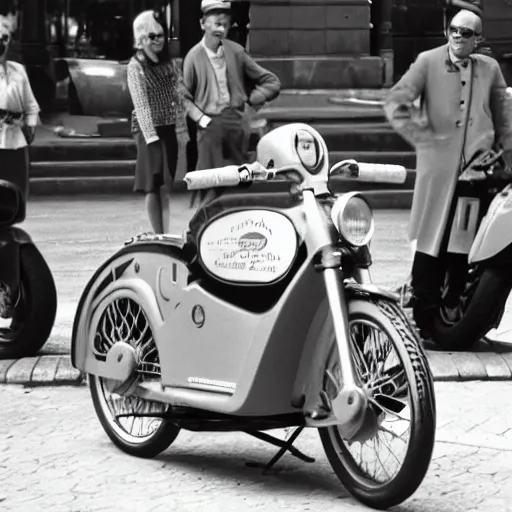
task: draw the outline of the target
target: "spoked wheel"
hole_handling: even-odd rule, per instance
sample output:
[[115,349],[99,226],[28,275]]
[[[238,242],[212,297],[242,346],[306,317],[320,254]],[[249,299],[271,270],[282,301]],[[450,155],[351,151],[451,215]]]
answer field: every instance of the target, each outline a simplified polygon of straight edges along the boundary
[[178,427],[162,418],[168,410],[168,404],[146,400],[129,394],[129,390],[134,388],[139,382],[159,380],[161,375],[159,358],[149,321],[141,306],[130,298],[121,298],[113,301],[104,310],[98,323],[93,352],[98,359],[105,359],[107,352],[115,343],[123,341],[137,349],[139,365],[131,380],[122,384],[99,376],[89,375],[89,385],[95,410],[104,430],[115,445],[130,455],[146,458],[154,457],[170,446],[180,432]]
[[[371,301],[355,300],[349,303],[349,318],[354,364],[358,378],[362,384],[368,398],[369,408],[364,427],[356,441],[348,442],[342,439],[338,428],[334,426],[320,429],[320,436],[329,461],[339,479],[348,491],[366,505],[380,509],[385,509],[401,503],[413,494],[422,481],[429,467],[435,439],[435,403],[432,377],[423,351],[409,322],[397,305],[386,300]],[[333,399],[342,384],[337,350],[333,347],[324,385],[325,392]]]

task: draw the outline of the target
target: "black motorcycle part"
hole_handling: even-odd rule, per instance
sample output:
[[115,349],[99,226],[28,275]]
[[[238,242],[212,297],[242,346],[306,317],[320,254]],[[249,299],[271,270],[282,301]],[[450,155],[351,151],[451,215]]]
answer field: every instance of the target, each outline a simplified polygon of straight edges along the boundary
[[507,299],[512,288],[512,277],[510,277],[510,267],[505,267],[501,265],[489,265],[482,269],[481,273],[474,285],[474,290],[467,299],[467,303],[462,305],[463,311],[459,320],[454,323],[448,322],[440,313],[435,316],[432,323],[427,329],[428,333],[436,345],[443,350],[452,351],[470,351],[473,345],[486,335],[488,331],[499,323]]
[[11,359],[34,356],[49,338],[55,319],[57,307],[57,295],[53,277],[45,260],[35,245],[28,243],[19,245],[20,265],[20,280],[22,293],[20,303],[16,308],[11,327],[0,330],[0,359]]
[[17,302],[20,291],[20,244],[10,236],[3,237],[0,231],[0,314],[3,314],[3,309],[9,309]]
[[22,191],[14,184],[8,181],[0,179],[0,227],[9,227],[23,221],[25,217],[26,207]]

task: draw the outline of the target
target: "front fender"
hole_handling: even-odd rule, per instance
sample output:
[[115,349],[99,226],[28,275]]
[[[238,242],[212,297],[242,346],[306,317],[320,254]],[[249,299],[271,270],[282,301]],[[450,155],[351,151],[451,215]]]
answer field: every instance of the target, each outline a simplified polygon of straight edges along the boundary
[[489,208],[487,213],[482,221],[470,251],[469,260],[471,264],[480,262],[494,257],[512,243],[512,235],[510,229],[512,221],[512,188],[509,186],[494,198]]
[[[309,328],[300,362],[294,389],[292,403],[294,407],[303,407],[307,409],[310,404],[315,403],[318,399],[318,387],[323,383],[325,367],[335,334],[332,318],[329,309],[328,299],[326,298],[320,304]],[[397,302],[400,300],[398,295],[371,284],[345,283],[344,287],[347,303],[350,310],[350,301],[355,299],[384,298]]]

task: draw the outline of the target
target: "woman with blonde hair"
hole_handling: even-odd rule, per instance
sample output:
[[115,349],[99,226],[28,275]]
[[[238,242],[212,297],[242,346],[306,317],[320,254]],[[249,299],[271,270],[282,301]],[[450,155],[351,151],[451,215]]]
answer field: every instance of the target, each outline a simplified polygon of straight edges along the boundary
[[136,52],[128,64],[127,75],[128,86],[134,107],[132,118],[132,131],[137,145],[137,156],[134,191],[146,194],[146,207],[151,225],[156,234],[168,232],[170,219],[169,212],[170,192],[177,168],[179,148],[188,141],[185,110],[183,100],[182,74],[178,64],[170,58],[166,42],[165,30],[156,13],[152,11],[144,11],[136,17],[133,23],[134,44]]
[[0,15],[0,179],[11,182],[19,187],[26,202],[28,196],[29,180],[29,164],[28,145],[32,143],[40,109],[32,90],[24,66],[16,62],[7,60],[7,56],[13,33],[13,25],[10,18]]

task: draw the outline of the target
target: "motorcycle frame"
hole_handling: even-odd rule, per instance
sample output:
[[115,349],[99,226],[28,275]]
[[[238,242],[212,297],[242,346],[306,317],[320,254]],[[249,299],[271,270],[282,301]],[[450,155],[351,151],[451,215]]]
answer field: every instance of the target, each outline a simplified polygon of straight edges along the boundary
[[[289,209],[265,208],[288,216],[295,224],[309,227],[302,234],[308,255],[274,306],[263,313],[252,313],[217,297],[203,288],[197,279],[188,284],[189,271],[179,243],[171,239],[133,243],[123,248],[101,267],[89,283],[78,305],[72,336],[72,364],[83,372],[107,378],[128,379],[135,368],[127,366],[121,371],[109,357],[104,361],[97,360],[93,352],[93,343],[97,325],[106,306],[118,297],[131,298],[144,309],[152,330],[161,365],[161,382],[141,382],[133,391],[138,396],[176,406],[234,417],[267,417],[300,414],[308,392],[319,393],[319,389],[307,390],[312,371],[324,371],[324,366],[312,368],[312,360],[319,366],[325,362],[335,334],[343,379],[343,388],[332,403],[333,412],[329,418],[317,421],[309,418],[305,421],[308,426],[350,425],[366,405],[366,398],[355,377],[350,348],[347,297],[353,293],[397,298],[371,284],[368,270],[356,269],[356,285],[344,284],[343,271],[338,264],[315,269],[314,260],[323,251],[331,259],[337,252],[326,213],[322,209],[313,190],[303,190],[303,202]],[[156,291],[155,278],[169,263],[169,257],[174,260],[171,271],[174,286],[171,299],[166,302]],[[206,312],[205,328],[196,328],[191,320],[191,310],[199,303]],[[250,293],[252,287],[243,287],[244,292]],[[142,255],[151,255],[144,263]],[[230,328],[221,329],[224,321]],[[225,337],[221,343],[218,336]]]

